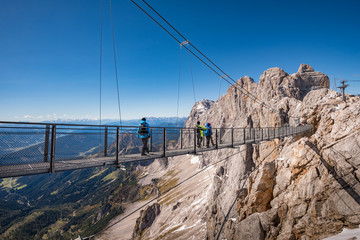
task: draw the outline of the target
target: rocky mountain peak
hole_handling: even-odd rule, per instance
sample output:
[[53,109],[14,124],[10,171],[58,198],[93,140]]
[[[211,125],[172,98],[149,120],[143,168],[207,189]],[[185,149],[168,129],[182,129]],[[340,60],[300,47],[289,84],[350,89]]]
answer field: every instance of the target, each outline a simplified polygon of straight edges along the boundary
[[301,64],[298,70],[298,72],[290,75],[286,73],[283,69],[277,67],[271,68],[267,70],[261,75],[259,80],[259,84],[262,89],[262,94],[264,100],[273,98],[277,96],[280,97],[292,97],[300,100],[310,91],[316,89],[325,88],[329,88],[330,84],[329,79],[327,75],[320,72],[316,72],[310,65],[306,64]]
[[309,72],[314,72],[314,70],[310,65],[306,64],[301,64],[298,70],[298,73]]
[[200,119],[198,118],[202,115],[212,107],[215,102],[216,101],[206,99],[202,99],[201,101],[196,102],[192,108],[188,119],[186,122],[189,122],[189,119],[191,119],[191,122],[195,122]]

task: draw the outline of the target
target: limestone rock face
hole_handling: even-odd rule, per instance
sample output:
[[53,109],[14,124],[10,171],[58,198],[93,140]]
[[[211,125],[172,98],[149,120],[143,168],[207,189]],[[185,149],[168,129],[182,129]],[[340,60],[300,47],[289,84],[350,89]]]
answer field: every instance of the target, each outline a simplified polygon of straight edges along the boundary
[[197,118],[209,109],[211,108],[214,103],[214,101],[206,99],[204,99],[196,103],[193,107],[189,116],[189,118],[194,119],[196,120]]
[[[223,223],[225,224],[219,239],[245,239],[288,240],[293,239],[310,240],[321,239],[338,233],[344,228],[354,228],[360,225],[360,133],[360,97],[348,97],[348,103],[343,103],[340,94],[329,89],[329,78],[324,74],[316,71],[308,65],[302,64],[297,73],[289,75],[280,68],[270,68],[262,74],[258,83],[249,77],[242,77],[237,82],[238,89],[231,85],[225,94],[202,111],[198,111],[199,103],[194,106],[184,126],[192,129],[198,120],[202,123],[211,122],[213,128],[218,128],[219,138],[224,139],[229,137],[228,127],[247,127],[249,115],[255,127],[270,127],[279,125],[278,110],[281,106],[290,117],[290,126],[302,123],[312,124],[314,128],[313,132],[283,139],[265,142],[258,144],[207,152],[200,156],[182,156],[171,158],[167,170],[169,174],[176,172],[177,176],[194,171],[194,162],[199,170],[211,164],[215,164],[195,181],[178,191],[164,195],[160,203],[163,209],[152,226],[148,228],[148,235],[143,239],[150,239],[155,236],[161,236],[165,239],[184,239],[184,236],[195,239],[216,239]],[[181,169],[180,165],[190,161],[192,168],[188,166]],[[253,98],[247,92],[265,102],[266,106]],[[159,179],[168,179],[166,174]]]
[[150,227],[153,223],[157,215],[159,215],[160,211],[160,205],[157,203],[154,204],[148,207],[140,212],[140,217],[137,219],[135,227],[133,233],[132,239],[141,239],[141,236],[144,230]]

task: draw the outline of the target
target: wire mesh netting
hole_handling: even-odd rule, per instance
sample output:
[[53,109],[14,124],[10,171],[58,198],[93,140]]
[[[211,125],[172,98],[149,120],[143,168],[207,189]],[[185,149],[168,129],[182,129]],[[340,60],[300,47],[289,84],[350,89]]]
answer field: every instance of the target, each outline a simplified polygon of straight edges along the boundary
[[18,123],[6,124],[2,123],[0,126],[0,166],[16,165],[25,164],[29,165],[37,163],[59,162],[71,160],[87,159],[109,157],[114,157],[117,153],[120,158],[142,153],[143,143],[146,142],[149,150],[160,155],[166,152],[176,151],[181,149],[195,152],[197,148],[227,146],[284,137],[309,130],[313,126],[308,126],[269,128],[217,128],[212,129],[212,136],[208,137],[202,136],[202,133],[193,128],[165,128],[155,127],[149,128],[149,134],[151,137],[144,141],[138,131],[140,127],[108,126],[52,124],[32,124]]
[[31,163],[42,162],[48,160],[48,155],[44,156],[46,128],[44,127],[33,127],[31,126],[18,128],[12,125],[7,127],[1,126],[0,131],[0,165],[9,165]]

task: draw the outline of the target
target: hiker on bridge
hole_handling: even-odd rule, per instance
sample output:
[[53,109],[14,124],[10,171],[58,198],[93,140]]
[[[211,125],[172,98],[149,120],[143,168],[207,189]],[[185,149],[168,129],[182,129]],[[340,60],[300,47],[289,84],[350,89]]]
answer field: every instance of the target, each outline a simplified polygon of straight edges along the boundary
[[281,108],[279,110],[280,122],[280,126],[289,126],[289,119],[288,114],[283,110],[285,109]]
[[247,130],[249,131],[250,140],[251,138],[252,140],[255,133],[254,131],[256,131],[252,128],[254,127],[253,121],[251,115],[248,115],[247,120],[247,125],[244,127],[247,128],[247,127],[251,129]]
[[200,121],[197,121],[196,131],[197,139],[197,147],[200,148],[201,146],[201,144],[203,140],[203,131],[207,129],[201,125],[200,126]]
[[211,123],[206,123],[205,128],[207,129],[204,132],[204,136],[206,136],[206,145],[208,149],[210,146],[210,140],[212,145],[212,146],[216,146],[215,145],[212,138],[213,133],[212,130]]
[[138,129],[138,135],[142,140],[143,145],[141,155],[144,156],[147,154],[145,153],[149,154],[148,141],[149,137],[150,139],[151,137],[150,125],[146,122],[146,118],[145,117],[141,119],[141,122]]

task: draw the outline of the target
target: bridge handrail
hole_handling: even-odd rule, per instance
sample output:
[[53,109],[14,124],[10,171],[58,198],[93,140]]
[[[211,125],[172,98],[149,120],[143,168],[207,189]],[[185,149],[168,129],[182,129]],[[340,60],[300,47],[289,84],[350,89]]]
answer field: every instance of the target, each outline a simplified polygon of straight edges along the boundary
[[[31,170],[33,165],[44,164],[48,166],[50,172],[55,172],[56,163],[78,159],[85,162],[89,159],[102,159],[101,161],[110,162],[103,157],[111,157],[116,160],[111,164],[119,165],[120,159],[133,158],[136,154],[140,155],[142,144],[137,132],[138,126],[95,125],[79,124],[38,123],[26,122],[8,122],[0,121],[0,167],[17,166],[28,166]],[[152,136],[149,141],[150,150],[157,158],[184,154],[188,153],[195,154],[199,151],[204,151],[205,143],[205,138],[200,140],[195,128],[163,127],[150,127]],[[228,127],[220,128],[213,128],[212,145],[213,149],[217,149],[236,146],[249,143],[254,143],[278,138],[282,138],[311,130],[313,125],[300,125],[295,127],[291,126],[252,128],[232,128]],[[28,171],[22,171],[21,174],[27,174],[33,170]],[[207,145],[210,146],[210,140],[207,138]]]

